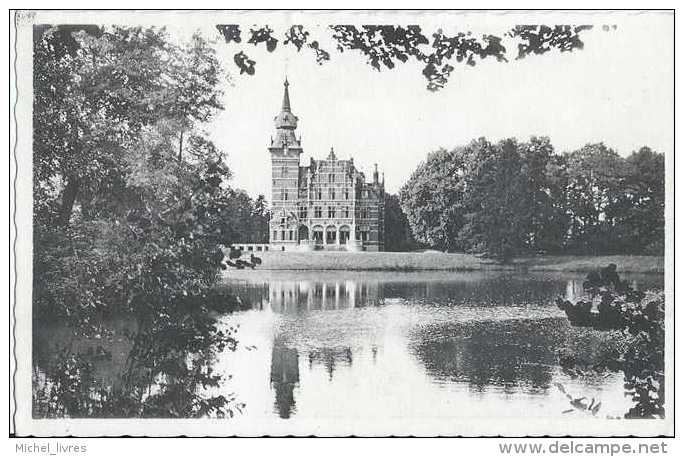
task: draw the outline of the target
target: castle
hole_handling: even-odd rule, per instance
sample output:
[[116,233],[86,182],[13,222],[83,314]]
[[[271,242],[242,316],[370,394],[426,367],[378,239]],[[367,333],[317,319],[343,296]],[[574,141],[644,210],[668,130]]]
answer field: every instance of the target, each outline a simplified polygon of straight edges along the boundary
[[384,251],[384,177],[380,180],[376,163],[371,182],[367,182],[364,174],[356,169],[352,158],[345,160],[338,159],[332,147],[324,160],[311,159],[308,166],[302,166],[299,159],[302,153],[301,138],[295,135],[298,119],[291,111],[288,83],[287,78],[284,83],[284,93],[281,111],[275,118],[276,131],[269,148],[272,170],[272,209],[269,230],[270,250],[295,250]]

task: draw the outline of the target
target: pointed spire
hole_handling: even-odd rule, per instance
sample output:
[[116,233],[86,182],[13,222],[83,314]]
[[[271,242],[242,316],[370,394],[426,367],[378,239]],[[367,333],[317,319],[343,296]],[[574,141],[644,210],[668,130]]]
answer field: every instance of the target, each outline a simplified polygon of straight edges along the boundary
[[[283,97],[282,108],[278,115],[274,118],[276,129],[279,130],[296,130],[298,118],[292,113],[291,109],[289,91],[288,87],[289,85],[287,78],[285,78],[284,85],[284,93]],[[290,146],[294,146],[297,142],[296,137],[293,132],[286,135],[290,141]],[[276,142],[280,144],[281,142],[279,138]]]
[[284,84],[284,93],[282,106],[282,110],[285,111],[291,111],[289,93],[288,86],[289,88],[289,83],[286,76]]

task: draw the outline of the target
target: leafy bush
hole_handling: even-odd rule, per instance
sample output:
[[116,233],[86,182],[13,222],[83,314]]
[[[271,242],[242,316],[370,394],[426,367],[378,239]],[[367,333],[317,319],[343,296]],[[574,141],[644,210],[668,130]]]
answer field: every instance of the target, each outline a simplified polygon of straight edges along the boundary
[[634,405],[624,416],[628,418],[663,418],[665,414],[665,378],[664,355],[665,333],[664,317],[665,297],[663,291],[636,291],[625,281],[621,281],[616,271],[616,266],[612,264],[598,272],[590,273],[583,286],[589,297],[573,303],[560,297],[557,301],[558,305],[566,314],[572,325],[590,327],[601,330],[618,330],[629,336],[624,352],[609,365],[624,372],[626,394],[632,397]]

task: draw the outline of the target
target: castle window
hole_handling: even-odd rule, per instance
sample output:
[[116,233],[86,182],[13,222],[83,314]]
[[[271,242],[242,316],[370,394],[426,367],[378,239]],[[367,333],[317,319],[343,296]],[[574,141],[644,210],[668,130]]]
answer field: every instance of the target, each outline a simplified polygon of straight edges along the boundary
[[286,166],[282,166],[281,169],[281,175],[283,176],[287,176],[287,168]]
[[308,217],[307,212],[307,207],[303,206],[299,207],[299,219],[305,219]]
[[290,230],[288,236],[289,234],[289,240],[292,241],[293,239],[293,232],[294,231]]
[[335,200],[335,189],[330,189],[329,192],[329,197],[331,200]]
[[277,231],[273,231],[273,240],[277,240]]
[[317,189],[316,193],[318,201],[319,200],[323,199],[322,198],[322,193],[320,189]]
[[314,208],[314,217],[319,218],[323,217],[322,216],[322,210],[320,206],[318,206]]
[[344,209],[344,217],[347,218],[349,217],[349,209],[350,208],[346,207]]
[[333,207],[328,207],[328,217],[331,218],[335,218],[335,208]]
[[335,181],[335,176],[332,172],[329,176],[329,182],[334,183]]
[[285,240],[286,239],[285,236],[285,230],[282,230],[281,233],[281,240]]
[[344,191],[345,199],[346,200],[350,199],[349,198],[349,191],[346,187]]
[[288,192],[287,190],[283,190],[283,200],[288,200]]

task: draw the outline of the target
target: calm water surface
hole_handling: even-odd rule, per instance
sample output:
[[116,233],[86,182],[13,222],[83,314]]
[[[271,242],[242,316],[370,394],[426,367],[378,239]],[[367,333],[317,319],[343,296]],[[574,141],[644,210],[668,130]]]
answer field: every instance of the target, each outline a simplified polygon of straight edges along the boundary
[[[601,415],[622,416],[630,405],[623,395],[621,373],[570,378],[558,367],[556,351],[564,346],[585,355],[590,362],[615,349],[619,336],[571,327],[553,301],[558,295],[574,299],[581,291],[582,275],[564,274],[348,272],[258,272],[230,272],[224,282],[253,309],[224,317],[224,324],[240,324],[238,351],[221,354],[215,368],[234,377],[221,388],[235,392],[247,406],[240,420],[267,423],[275,421],[308,421],[323,417],[345,420],[368,419],[479,417],[559,417],[571,407],[557,385],[562,385],[570,394],[602,402]],[[638,288],[662,287],[662,276],[628,275]]]
[[[265,433],[281,425],[300,425],[308,431],[317,420],[349,421],[436,420],[455,418],[557,418],[575,414],[559,384],[573,396],[601,401],[601,416],[622,416],[630,406],[623,394],[622,374],[612,373],[571,378],[558,367],[557,350],[567,348],[593,362],[610,355],[621,341],[618,334],[571,327],[554,302],[557,295],[573,299],[580,294],[583,275],[563,273],[528,274],[504,272],[481,273],[426,272],[418,273],[372,272],[228,271],[222,285],[240,298],[246,310],[219,317],[221,327],[238,326],[238,349],[221,351],[211,362],[213,373],[222,376],[218,387],[203,388],[203,396],[234,395],[246,406],[233,420]],[[46,381],[42,368],[59,356],[54,348],[68,344],[72,352],[92,352],[93,342],[76,339],[69,328],[48,325],[34,329],[34,376],[38,387]],[[116,338],[101,343],[112,356],[96,362],[95,381],[107,387],[120,381],[129,356],[130,344],[122,335],[130,323],[124,320],[111,323]],[[639,289],[662,288],[662,275],[626,275]],[[142,386],[152,394],[154,387]]]

